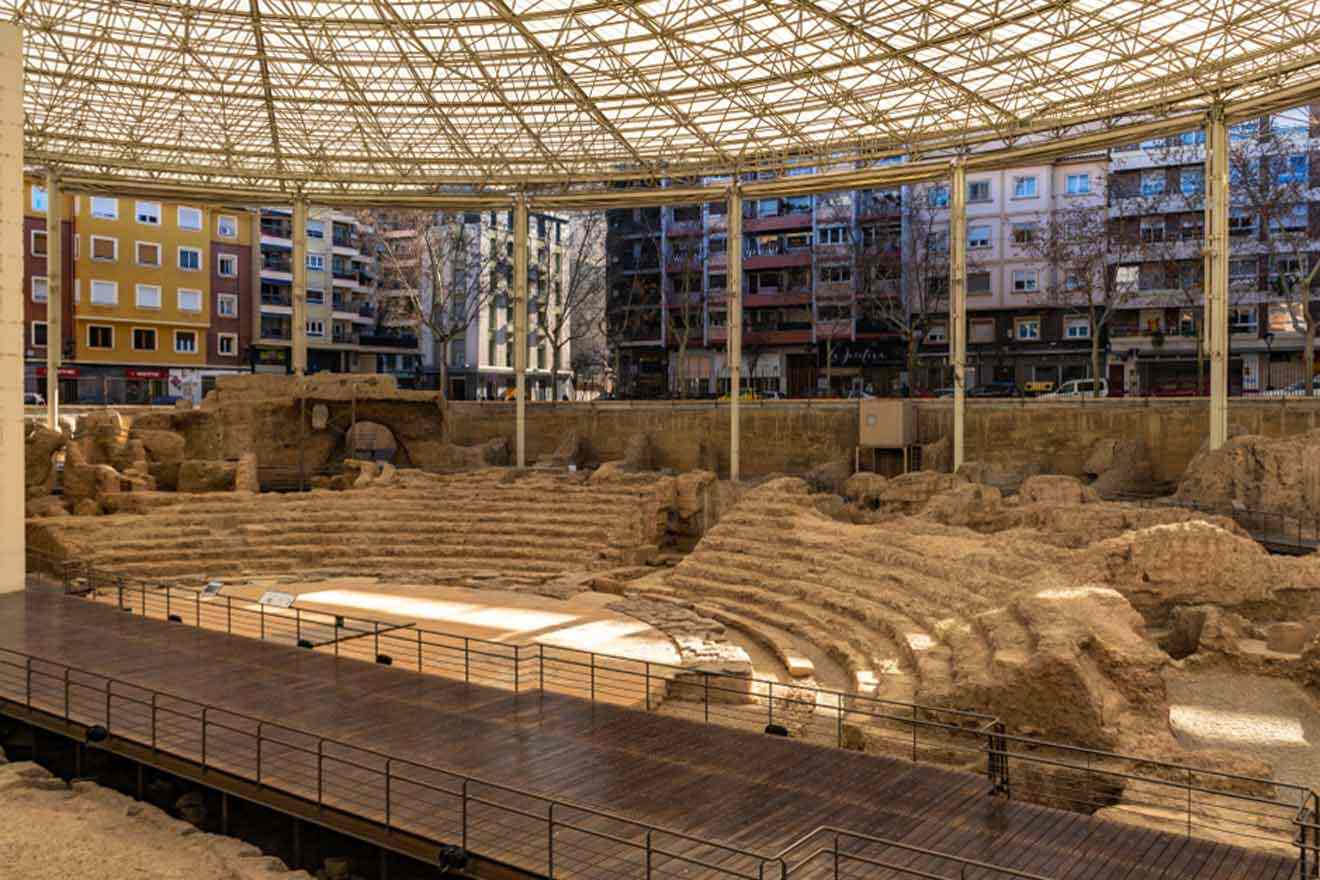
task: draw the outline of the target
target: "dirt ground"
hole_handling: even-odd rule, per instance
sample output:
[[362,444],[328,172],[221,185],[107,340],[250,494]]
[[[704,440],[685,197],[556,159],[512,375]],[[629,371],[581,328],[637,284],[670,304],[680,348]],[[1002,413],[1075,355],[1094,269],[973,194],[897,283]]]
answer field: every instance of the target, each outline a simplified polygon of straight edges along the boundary
[[239,840],[206,833],[155,808],[89,782],[74,782],[71,787],[34,763],[0,764],[0,876],[30,880],[70,880],[74,878],[106,878],[122,880],[311,880],[304,871],[290,872],[284,863]]

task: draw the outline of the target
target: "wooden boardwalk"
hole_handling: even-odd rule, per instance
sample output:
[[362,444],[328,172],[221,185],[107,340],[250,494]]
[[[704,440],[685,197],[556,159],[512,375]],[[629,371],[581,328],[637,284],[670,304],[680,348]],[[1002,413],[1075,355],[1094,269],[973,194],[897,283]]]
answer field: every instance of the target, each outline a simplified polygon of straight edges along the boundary
[[[70,673],[69,715],[85,723],[103,723],[108,703],[112,736],[148,742],[154,713],[158,749],[442,843],[466,841],[470,851],[555,877],[644,877],[648,838],[653,877],[780,877],[780,865],[762,861],[820,826],[833,826],[1060,880],[1281,880],[1295,875],[1294,860],[989,796],[983,777],[551,695],[513,693],[160,621],[57,595],[31,592],[0,597],[0,698],[24,699],[26,668],[15,652],[32,656],[33,703],[58,715],[65,707],[62,664],[96,674]],[[892,864],[957,879],[960,866],[928,856],[845,839],[840,848]],[[805,849],[786,856],[790,877],[834,877],[829,856],[798,866]],[[911,875],[845,858],[837,877],[899,879]],[[1011,875],[974,868],[964,876],[986,880]],[[151,700],[146,688],[183,698]]]

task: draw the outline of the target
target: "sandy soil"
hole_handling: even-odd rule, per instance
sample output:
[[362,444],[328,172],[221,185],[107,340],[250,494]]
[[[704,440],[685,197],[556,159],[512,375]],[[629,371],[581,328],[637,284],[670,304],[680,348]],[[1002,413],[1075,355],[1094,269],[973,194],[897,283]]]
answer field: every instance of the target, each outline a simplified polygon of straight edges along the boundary
[[0,875],[27,880],[70,880],[74,878],[105,878],[121,880],[311,880],[304,871],[290,872],[284,863],[239,840],[205,833],[155,808],[89,782],[75,782],[71,788],[36,764],[25,762],[0,765]]

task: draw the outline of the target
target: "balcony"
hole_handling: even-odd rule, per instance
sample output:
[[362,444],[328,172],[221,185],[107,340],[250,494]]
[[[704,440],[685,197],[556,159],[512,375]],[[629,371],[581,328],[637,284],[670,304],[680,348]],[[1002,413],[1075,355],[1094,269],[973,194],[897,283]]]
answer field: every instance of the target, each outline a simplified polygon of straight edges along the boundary
[[[791,345],[806,344],[812,342],[812,334],[809,323],[803,324],[782,325],[776,329],[750,329],[744,332],[744,342],[748,344],[775,345]],[[783,329],[786,327],[802,328],[800,329]]]
[[782,230],[811,228],[812,224],[812,214],[810,210],[806,210],[772,216],[748,218],[744,220],[744,232],[764,232]]
[[785,288],[769,288],[763,287],[744,296],[744,305],[749,308],[797,305],[809,305],[811,301],[811,293],[809,289],[793,287]]
[[360,345],[365,346],[407,349],[415,349],[419,346],[417,336],[403,335],[367,334],[363,332],[360,336]]
[[768,249],[772,252],[766,253],[767,249],[763,248],[758,252],[749,252],[744,255],[743,266],[745,270],[810,266],[812,262],[812,254],[810,249],[788,250],[781,248]]
[[292,270],[292,261],[288,259],[280,259],[267,255],[263,259],[262,266],[262,270],[277,273],[291,274]]

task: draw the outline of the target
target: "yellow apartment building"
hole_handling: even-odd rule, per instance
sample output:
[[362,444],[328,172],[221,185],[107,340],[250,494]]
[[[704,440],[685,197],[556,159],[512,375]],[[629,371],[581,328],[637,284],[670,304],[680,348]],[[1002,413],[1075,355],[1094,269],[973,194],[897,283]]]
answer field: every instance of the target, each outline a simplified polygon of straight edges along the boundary
[[212,228],[218,241],[239,240],[241,231],[236,217],[230,226],[204,206],[106,195],[78,195],[73,199],[74,359],[78,364],[80,388],[100,380],[105,398],[142,403],[163,396],[196,396],[194,388],[182,386],[208,363],[208,331],[212,309]]

